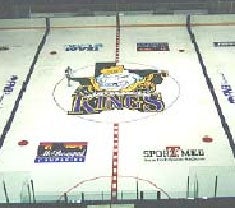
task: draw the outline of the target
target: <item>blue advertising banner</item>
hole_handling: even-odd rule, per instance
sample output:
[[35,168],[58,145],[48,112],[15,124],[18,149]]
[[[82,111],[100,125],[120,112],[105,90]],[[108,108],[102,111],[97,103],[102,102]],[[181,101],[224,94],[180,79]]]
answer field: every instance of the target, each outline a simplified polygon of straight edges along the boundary
[[34,161],[34,163],[56,162],[85,162],[86,158],[87,150],[87,143],[85,142],[64,142],[60,143],[40,143],[38,146],[37,155]]
[[3,102],[5,95],[7,95],[13,92],[14,90],[16,82],[17,84],[18,76],[16,75],[11,75],[9,79],[9,80],[6,81],[5,86],[1,94],[0,95],[0,108],[4,107],[3,106]]
[[231,41],[229,42],[213,42],[213,46],[216,47],[228,47],[235,46],[235,41]]
[[101,47],[102,49],[103,45],[102,43],[89,44],[91,43],[88,43],[84,44],[73,44],[65,45],[65,51],[99,51],[100,49]]
[[165,42],[141,42],[137,43],[137,51],[168,51],[170,50],[169,45],[169,43]]
[[224,94],[224,95],[230,103],[235,103],[235,93],[233,91],[231,86],[228,82],[225,76],[226,75],[222,73],[221,75],[222,77],[221,89]]

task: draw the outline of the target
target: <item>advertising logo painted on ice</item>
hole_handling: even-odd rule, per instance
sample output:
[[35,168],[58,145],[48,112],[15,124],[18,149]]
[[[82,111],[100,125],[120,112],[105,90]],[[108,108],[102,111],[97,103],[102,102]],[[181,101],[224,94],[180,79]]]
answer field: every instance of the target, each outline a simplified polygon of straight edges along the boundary
[[102,43],[98,43],[92,44],[89,43],[85,44],[79,44],[65,45],[65,51],[99,51],[100,49],[101,47],[102,49],[103,45]]
[[49,142],[47,143],[40,143],[38,146],[37,155],[34,161],[35,163],[56,162],[85,162],[86,158],[87,150],[87,143],[85,142],[60,142],[52,143],[54,142]]
[[206,159],[205,156],[204,150],[202,149],[193,148],[191,149],[184,149],[179,146],[177,146],[171,145],[173,146],[168,146],[164,149],[160,149],[148,150],[143,151],[143,155],[144,161],[148,162],[165,161],[202,161]]

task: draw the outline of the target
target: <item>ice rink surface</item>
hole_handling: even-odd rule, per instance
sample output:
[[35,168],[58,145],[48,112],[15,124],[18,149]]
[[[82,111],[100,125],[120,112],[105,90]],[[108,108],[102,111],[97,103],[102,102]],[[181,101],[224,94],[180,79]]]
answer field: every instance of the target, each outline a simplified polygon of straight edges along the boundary
[[[5,180],[9,187],[14,187],[10,193],[10,197],[14,198],[14,194],[23,189],[21,183],[13,182],[14,175],[20,179],[29,178],[33,180],[36,194],[47,195],[53,194],[57,197],[74,186],[80,181],[101,177],[91,182],[86,182],[73,191],[94,193],[101,191],[109,192],[111,179],[113,142],[113,123],[119,123],[120,127],[119,145],[118,190],[134,192],[136,185],[135,177],[143,179],[138,186],[142,190],[151,191],[155,189],[147,180],[155,184],[172,197],[185,197],[188,175],[191,179],[189,189],[193,190],[195,186],[195,181],[199,181],[199,189],[200,197],[205,196],[209,197],[213,196],[215,176],[219,176],[219,195],[224,196],[234,196],[235,184],[235,168],[234,157],[211,95],[186,28],[182,26],[143,26],[143,24],[156,23],[168,24],[159,17],[143,17],[143,22],[138,22],[134,18],[121,16],[120,43],[120,64],[132,69],[150,68],[169,71],[169,75],[158,88],[167,107],[164,111],[158,113],[154,112],[142,112],[126,110],[120,111],[107,111],[97,115],[68,115],[67,111],[71,110],[72,104],[72,94],[78,85],[74,81],[69,88],[63,72],[69,66],[82,77],[94,76],[94,64],[101,62],[111,62],[115,60],[115,17],[101,18],[78,18],[78,27],[69,26],[62,28],[55,27],[59,20],[55,19],[50,33],[37,61],[27,89],[23,96],[13,122],[0,151],[0,179]],[[208,69],[208,74],[211,79],[224,114],[230,127],[232,135],[235,136],[235,103],[229,103],[221,90],[221,74],[225,75],[232,88],[235,89],[234,70],[235,64],[234,57],[234,47],[213,48],[213,41],[234,41],[235,26],[193,27],[204,62]],[[0,51],[0,86],[2,90],[10,76],[14,74],[18,76],[13,92],[5,95],[0,107],[0,130],[2,131],[22,84],[25,79],[34,54],[44,32],[42,29],[18,30],[0,30],[1,45],[6,45],[10,47],[9,51]],[[38,144],[42,142],[88,142],[86,162],[76,163],[34,163],[37,153]],[[156,156],[145,158],[150,151],[155,151],[158,156],[169,147],[178,146],[182,151],[191,150],[197,153],[201,151],[203,160],[191,161],[184,160],[178,161],[156,161]],[[138,42],[169,42],[170,51],[137,51],[136,46]],[[79,44],[98,44],[102,44],[98,51],[66,51],[65,46]],[[29,144],[21,148],[17,143],[23,139],[28,140]],[[206,143],[201,140],[206,135],[214,139],[212,143]],[[184,18],[180,16],[174,20],[179,24],[183,24]],[[57,51],[56,55],[51,55],[50,51]],[[141,24],[142,26],[136,26],[132,24]],[[181,48],[185,52],[178,52]],[[1,188],[0,195],[4,195]],[[66,25],[66,20],[61,21]]]

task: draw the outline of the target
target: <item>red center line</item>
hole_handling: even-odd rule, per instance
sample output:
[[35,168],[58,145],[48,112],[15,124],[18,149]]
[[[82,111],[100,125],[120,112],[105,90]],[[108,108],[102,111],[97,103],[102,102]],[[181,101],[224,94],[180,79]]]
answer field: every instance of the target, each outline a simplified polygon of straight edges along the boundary
[[112,161],[112,168],[111,185],[111,199],[112,201],[116,201],[117,199],[117,188],[118,174],[118,170],[119,152],[119,125],[120,124],[116,123],[114,125],[114,139],[113,144]]

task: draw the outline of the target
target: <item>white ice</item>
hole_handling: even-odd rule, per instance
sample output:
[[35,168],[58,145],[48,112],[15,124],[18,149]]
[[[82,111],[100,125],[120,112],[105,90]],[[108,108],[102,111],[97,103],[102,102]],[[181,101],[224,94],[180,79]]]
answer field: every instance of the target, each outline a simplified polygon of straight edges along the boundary
[[[141,112],[121,112],[114,111],[101,113],[101,115],[77,116],[67,115],[66,109],[70,109],[72,102],[71,94],[75,86],[69,88],[64,78],[64,70],[68,66],[86,76],[93,76],[92,67],[97,62],[115,61],[115,27],[106,28],[78,28],[52,29],[42,50],[27,89],[24,95],[10,130],[7,135],[3,146],[0,150],[0,170],[4,172],[14,172],[16,177],[26,172],[34,182],[36,194],[54,194],[58,197],[80,181],[100,177],[96,180],[82,184],[73,192],[90,191],[110,191],[112,150],[113,146],[113,123],[120,122],[119,167],[118,171],[119,177],[118,190],[134,191],[136,187],[135,177],[151,181],[174,197],[185,197],[186,183],[189,174],[192,180],[197,172],[199,180],[201,195],[212,196],[214,177],[218,173],[225,183],[235,187],[234,172],[230,167],[234,167],[234,158],[209,91],[187,31],[185,27],[155,27],[121,28],[120,62],[128,66],[134,66],[152,67],[169,71],[170,77],[165,79],[159,89],[163,93],[163,97],[169,105],[179,95],[178,99],[171,106],[161,113],[155,113],[145,119],[141,119]],[[1,52],[0,67],[1,76],[0,83],[2,88],[10,75],[14,73],[18,75],[19,79],[14,92],[4,100],[4,106],[0,109],[2,129],[20,89],[22,82],[25,78],[38,44],[42,35],[42,31],[0,31],[0,39],[5,39],[6,45],[10,45],[11,51]],[[223,36],[219,27],[195,29],[202,53],[217,93],[231,128],[234,129],[234,112],[223,96],[220,90],[220,77],[214,67],[220,68],[226,61],[226,72],[232,84],[234,59],[226,59],[233,51],[223,49],[209,48],[213,37],[220,41]],[[88,142],[88,149],[86,163],[33,163],[37,153],[37,147],[40,142]],[[183,149],[204,149],[206,160],[190,162],[185,161],[177,162],[144,162],[143,151],[150,150],[164,149],[172,145],[178,145]],[[136,47],[137,42],[169,42],[170,52],[137,52]],[[64,46],[68,44],[78,44],[82,43],[104,43],[100,51],[84,52],[74,51],[66,52]],[[55,92],[55,96],[64,107],[65,111],[56,106],[53,94],[56,84],[62,80]],[[143,180],[139,185],[141,190],[154,190],[153,186]],[[221,181],[221,196],[234,194],[231,189],[225,189]],[[202,138],[206,134],[213,138],[213,143],[203,143]],[[19,147],[17,143],[22,139],[27,139],[30,143],[24,147]],[[199,39],[207,29],[211,35],[211,39]],[[27,34],[27,41],[22,42],[21,38]],[[226,29],[228,34],[234,34],[234,30]],[[50,51],[56,51],[57,55],[50,55]],[[17,189],[11,192],[10,198],[16,193]],[[218,52],[220,59],[213,57]],[[5,180],[9,183],[9,178],[5,175]],[[219,50],[227,51],[225,55]],[[193,188],[192,181],[189,189]],[[178,52],[183,48],[185,52]],[[132,120],[136,122],[123,122]],[[16,186],[22,188],[20,184]],[[142,113],[146,115],[151,113]]]

